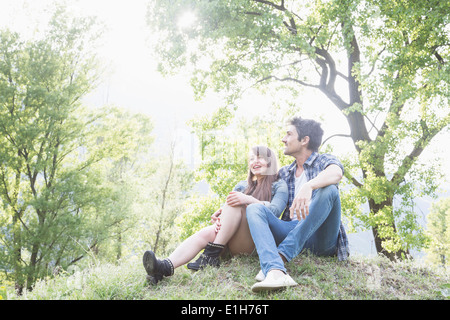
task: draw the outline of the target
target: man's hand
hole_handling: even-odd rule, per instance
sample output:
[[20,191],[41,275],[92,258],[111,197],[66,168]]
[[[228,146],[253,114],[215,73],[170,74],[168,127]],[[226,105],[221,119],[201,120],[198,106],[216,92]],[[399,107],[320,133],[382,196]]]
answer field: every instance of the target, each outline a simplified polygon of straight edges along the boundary
[[309,213],[309,207],[311,202],[312,192],[315,189],[323,188],[323,187],[338,183],[342,179],[343,173],[341,168],[337,165],[331,164],[324,170],[318,174],[315,178],[310,180],[304,184],[293,201],[292,205],[290,209],[290,216],[291,220],[296,213],[298,218],[300,221],[302,216],[304,220]]
[[242,192],[233,191],[231,192],[230,192],[226,199],[226,204],[233,207],[238,206],[246,205],[249,204],[249,196],[242,193]]
[[305,219],[309,214],[309,206],[311,202],[312,192],[312,188],[309,183],[305,183],[300,190],[294,199],[292,204],[290,208],[290,216],[291,220],[294,216],[294,214],[296,214],[298,220]]

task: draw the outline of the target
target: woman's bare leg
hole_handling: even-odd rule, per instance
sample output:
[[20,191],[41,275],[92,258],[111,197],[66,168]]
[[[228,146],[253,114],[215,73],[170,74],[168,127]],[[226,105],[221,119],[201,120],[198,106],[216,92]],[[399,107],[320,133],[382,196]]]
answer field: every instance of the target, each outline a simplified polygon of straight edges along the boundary
[[185,264],[193,259],[199,252],[205,248],[209,241],[218,244],[228,245],[229,249],[232,254],[247,253],[252,253],[254,249],[254,245],[250,233],[245,213],[246,207],[233,207],[225,205],[220,216],[221,226],[218,233],[215,232],[215,226],[209,226],[204,228],[187,239],[176,248],[168,258],[169,258],[175,268]]
[[215,238],[214,243],[219,244],[226,245],[229,241],[234,235],[239,228],[242,218],[242,206],[235,207],[224,205],[222,212],[220,216],[220,229],[217,234]]
[[246,207],[241,207],[241,219],[239,227],[229,241],[227,245],[232,255],[245,254],[250,254],[254,251],[255,247],[253,240],[251,236],[248,224],[246,217]]
[[209,242],[213,242],[216,236],[215,227],[213,226],[209,226],[204,228],[188,238],[184,241],[170,254],[169,258],[172,263],[174,268],[178,267],[185,264],[193,259],[200,251],[204,249]]
[[232,255],[243,253],[251,254],[255,247],[252,239],[245,214],[246,206],[233,207],[229,206],[225,206],[220,217],[221,225],[220,229],[214,241],[214,243],[227,245]]

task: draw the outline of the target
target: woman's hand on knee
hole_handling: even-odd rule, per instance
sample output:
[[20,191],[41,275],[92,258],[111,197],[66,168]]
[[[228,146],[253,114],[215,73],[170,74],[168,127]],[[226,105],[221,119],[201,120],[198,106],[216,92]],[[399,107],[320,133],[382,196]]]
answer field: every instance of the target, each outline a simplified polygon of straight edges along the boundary
[[216,212],[211,215],[211,224],[215,224],[217,220],[218,220],[220,215],[222,212],[222,208],[219,208]]
[[221,227],[220,217],[218,217],[215,223],[214,227],[215,233],[218,233]]
[[230,206],[234,207],[237,206],[242,206],[251,203],[251,196],[243,194],[242,192],[241,192],[234,191],[230,192],[226,199],[226,203]]

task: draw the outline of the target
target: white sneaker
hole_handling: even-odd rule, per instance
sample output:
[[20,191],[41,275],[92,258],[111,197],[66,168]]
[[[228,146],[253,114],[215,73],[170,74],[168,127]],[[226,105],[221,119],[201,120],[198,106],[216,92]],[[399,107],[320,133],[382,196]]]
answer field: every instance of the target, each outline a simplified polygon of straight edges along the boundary
[[253,292],[257,292],[265,290],[275,290],[298,285],[289,275],[284,273],[280,274],[279,272],[270,271],[267,275],[264,280],[255,284],[251,288]]
[[263,273],[261,269],[257,275],[256,274],[255,280],[259,281],[263,281],[265,278],[264,274]]

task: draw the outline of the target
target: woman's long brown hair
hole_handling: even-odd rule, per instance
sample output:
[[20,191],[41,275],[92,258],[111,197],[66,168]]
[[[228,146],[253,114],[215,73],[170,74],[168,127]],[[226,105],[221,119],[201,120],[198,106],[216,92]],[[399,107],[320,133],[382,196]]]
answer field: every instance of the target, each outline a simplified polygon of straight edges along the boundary
[[271,201],[272,195],[272,185],[277,179],[278,168],[278,164],[276,154],[272,150],[265,146],[254,146],[251,153],[257,156],[262,157],[267,161],[268,174],[263,176],[261,179],[257,180],[253,173],[249,170],[248,179],[247,177],[248,187],[244,190],[244,194],[251,195],[255,198],[261,201]]

